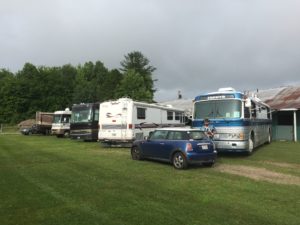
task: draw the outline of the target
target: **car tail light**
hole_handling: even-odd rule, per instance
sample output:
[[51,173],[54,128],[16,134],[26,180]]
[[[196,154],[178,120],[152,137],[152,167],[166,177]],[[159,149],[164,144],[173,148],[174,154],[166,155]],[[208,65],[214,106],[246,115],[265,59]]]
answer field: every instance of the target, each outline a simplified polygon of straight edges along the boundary
[[133,129],[133,125],[132,124],[128,124],[128,129]]
[[193,148],[191,143],[187,143],[186,146],[186,151],[188,152],[189,151],[193,151]]

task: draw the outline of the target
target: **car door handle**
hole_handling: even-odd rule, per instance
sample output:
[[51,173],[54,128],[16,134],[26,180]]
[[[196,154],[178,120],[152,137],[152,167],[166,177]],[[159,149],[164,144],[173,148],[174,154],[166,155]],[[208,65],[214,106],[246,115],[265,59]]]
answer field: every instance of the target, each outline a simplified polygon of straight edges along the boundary
[[164,145],[166,143],[160,143],[160,145]]

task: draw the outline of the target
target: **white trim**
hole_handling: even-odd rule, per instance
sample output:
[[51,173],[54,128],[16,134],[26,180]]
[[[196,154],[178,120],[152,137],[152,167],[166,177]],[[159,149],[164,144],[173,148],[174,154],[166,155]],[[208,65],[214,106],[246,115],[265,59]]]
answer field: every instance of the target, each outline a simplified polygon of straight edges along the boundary
[[278,111],[297,111],[299,109],[293,108],[287,108],[283,109],[279,109]]

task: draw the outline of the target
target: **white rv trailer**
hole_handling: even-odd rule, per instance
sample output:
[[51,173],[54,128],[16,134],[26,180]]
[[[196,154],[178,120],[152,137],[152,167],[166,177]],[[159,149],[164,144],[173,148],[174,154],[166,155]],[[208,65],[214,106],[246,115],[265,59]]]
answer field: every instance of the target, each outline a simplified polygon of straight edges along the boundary
[[182,109],[174,108],[169,105],[152,104],[143,102],[138,102],[128,98],[121,98],[114,101],[107,101],[100,104],[99,123],[99,129],[98,138],[100,142],[106,143],[111,145],[130,146],[134,140],[144,139],[144,137],[149,135],[149,132],[161,127],[180,127],[185,126],[184,115],[184,110]]
[[51,131],[53,135],[55,135],[58,137],[69,137],[70,131],[70,122],[71,114],[72,112],[68,109],[70,108],[67,108],[63,111],[55,111],[54,114]]

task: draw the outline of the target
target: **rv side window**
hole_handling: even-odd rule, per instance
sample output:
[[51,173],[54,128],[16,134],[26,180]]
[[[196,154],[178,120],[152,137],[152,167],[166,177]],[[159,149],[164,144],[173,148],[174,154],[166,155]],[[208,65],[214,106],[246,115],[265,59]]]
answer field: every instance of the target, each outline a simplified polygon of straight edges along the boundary
[[99,109],[95,109],[94,114],[94,121],[99,121]]
[[144,108],[137,108],[137,119],[146,119],[146,109]]
[[244,104],[244,118],[250,118],[250,108],[245,106]]
[[267,108],[263,106],[261,106],[260,109],[260,118],[267,119]]
[[252,118],[256,118],[256,105],[253,101],[251,104],[251,114]]
[[167,111],[167,120],[173,120],[173,112],[171,111]]

